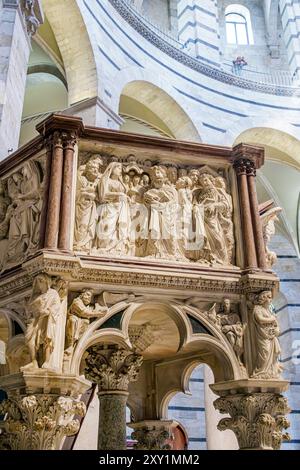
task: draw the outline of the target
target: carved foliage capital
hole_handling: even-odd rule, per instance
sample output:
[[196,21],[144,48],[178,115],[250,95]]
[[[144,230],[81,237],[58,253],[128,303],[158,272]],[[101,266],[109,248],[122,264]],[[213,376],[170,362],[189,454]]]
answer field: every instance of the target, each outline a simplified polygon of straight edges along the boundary
[[77,433],[79,429],[79,420],[73,419],[74,415],[80,416],[84,416],[86,411],[85,404],[70,397],[50,395],[45,394],[43,395],[17,396],[4,401],[0,406],[0,414],[7,415],[2,427],[3,432],[0,436],[0,448],[10,450],[59,450],[63,437],[73,435]]
[[168,431],[164,428],[158,428],[150,429],[145,427],[136,430],[131,434],[132,439],[136,440],[138,442],[133,446],[137,450],[168,450],[171,448],[169,444],[166,444],[166,440],[170,437]]
[[255,164],[253,161],[246,158],[240,158],[236,160],[235,160],[233,165],[238,176],[243,175],[252,176],[256,176],[256,173]]
[[231,418],[224,418],[219,422],[218,429],[223,430],[230,429],[236,434],[240,449],[279,449],[283,441],[289,440],[289,434],[282,432],[289,427],[289,422],[284,415],[290,412],[287,402],[287,399],[281,395],[270,393],[254,393],[245,395],[235,395],[218,398],[214,403],[215,408],[223,414],[229,414]]
[[99,391],[127,391],[129,383],[137,380],[138,375],[143,359],[141,355],[136,354],[131,351],[120,349],[114,347],[105,349],[99,345],[91,347],[88,351],[88,355],[86,359],[86,367],[85,371],[86,377],[94,383],[98,384]]

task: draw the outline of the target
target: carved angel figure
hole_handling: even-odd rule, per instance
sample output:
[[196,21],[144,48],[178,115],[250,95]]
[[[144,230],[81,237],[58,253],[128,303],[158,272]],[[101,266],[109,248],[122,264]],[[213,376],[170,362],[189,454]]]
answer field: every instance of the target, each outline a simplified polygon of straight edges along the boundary
[[66,332],[66,346],[68,350],[73,350],[74,346],[82,335],[87,329],[92,318],[100,318],[106,315],[109,309],[105,306],[100,306],[97,302],[95,306],[91,305],[93,297],[93,292],[89,289],[85,289],[79,296],[74,299],[68,311],[67,319]]
[[[52,281],[50,277],[46,274],[38,274],[34,280],[31,298],[26,306],[27,314],[30,316],[31,320],[27,327],[25,335],[25,340],[30,354],[31,362],[21,369],[34,369],[39,368],[39,362],[42,368],[53,370],[58,369],[57,360],[57,356],[55,353],[57,334],[57,327],[60,315],[62,315],[61,300],[57,291],[51,287]],[[39,355],[41,358],[39,361]]]
[[256,355],[255,368],[252,377],[257,378],[269,379],[272,378],[279,378],[283,367],[278,362],[281,350],[278,338],[280,331],[278,322],[271,310],[271,305],[273,296],[271,291],[263,291],[258,295],[253,307],[253,318],[255,329],[255,347]]

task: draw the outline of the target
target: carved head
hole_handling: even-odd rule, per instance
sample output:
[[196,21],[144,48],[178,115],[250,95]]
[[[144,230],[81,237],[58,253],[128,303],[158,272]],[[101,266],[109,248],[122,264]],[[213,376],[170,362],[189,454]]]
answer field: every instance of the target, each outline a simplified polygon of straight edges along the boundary
[[273,295],[271,291],[264,291],[259,294],[258,294],[257,298],[257,302],[255,302],[259,305],[263,305],[266,304],[270,305],[271,304],[273,299]]
[[136,174],[133,176],[133,185],[136,186],[140,184],[141,179],[140,175]]
[[212,175],[209,175],[208,173],[204,173],[199,176],[199,182],[200,186],[204,189],[208,189],[214,187],[213,179]]
[[191,179],[189,177],[185,176],[186,177],[182,177],[177,180],[176,187],[178,189],[187,188],[191,188],[193,184]]
[[123,181],[126,185],[127,184],[130,182],[130,175],[128,174],[124,174],[123,177]]
[[196,169],[191,169],[188,174],[189,177],[194,185],[197,185],[199,180],[199,171]]
[[224,178],[220,176],[215,178],[215,185],[216,187],[221,189],[226,190],[226,182]]
[[98,178],[100,171],[100,169],[103,164],[103,162],[101,158],[99,157],[94,157],[87,161],[85,171],[85,175],[90,181],[94,181]]
[[167,171],[167,175],[169,180],[172,184],[175,184],[178,178],[178,175],[177,168],[172,166],[170,167],[169,167]]
[[47,292],[51,286],[52,282],[51,277],[44,273],[41,273],[36,276],[33,283],[33,293],[37,293],[42,294]]
[[186,169],[185,168],[181,168],[179,169],[178,170],[178,177],[180,178],[186,176],[187,176],[188,173]]
[[85,305],[89,305],[92,301],[93,297],[93,291],[90,289],[84,289],[82,293],[81,292],[80,297]]
[[231,311],[231,303],[230,299],[226,298],[223,301],[223,306],[222,304],[223,311],[225,314],[229,314]]
[[152,167],[153,185],[156,188],[160,188],[167,180],[167,171],[165,167],[156,165]]
[[146,187],[147,186],[149,186],[150,182],[150,180],[149,175],[145,174],[143,174],[141,178],[141,181],[142,185]]
[[118,178],[121,177],[122,173],[122,164],[116,162],[114,166],[112,167],[111,176],[112,177]]

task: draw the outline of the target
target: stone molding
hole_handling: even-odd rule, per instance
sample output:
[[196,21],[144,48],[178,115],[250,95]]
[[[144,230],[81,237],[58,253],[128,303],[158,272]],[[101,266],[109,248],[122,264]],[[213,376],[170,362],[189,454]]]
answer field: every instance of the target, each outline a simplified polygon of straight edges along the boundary
[[166,41],[157,33],[151,30],[142,20],[130,7],[126,2],[119,0],[109,0],[112,6],[116,9],[123,19],[148,41],[172,58],[186,66],[211,78],[227,84],[254,91],[281,96],[299,96],[300,93],[297,87],[287,87],[273,85],[269,85],[244,79],[225,72],[211,66],[203,64],[203,63],[187,54]]

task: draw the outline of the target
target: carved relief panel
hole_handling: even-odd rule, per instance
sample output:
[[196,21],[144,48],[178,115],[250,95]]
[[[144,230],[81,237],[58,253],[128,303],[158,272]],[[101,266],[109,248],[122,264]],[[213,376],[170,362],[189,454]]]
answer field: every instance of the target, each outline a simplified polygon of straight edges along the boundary
[[235,249],[233,222],[233,203],[224,170],[201,166],[196,167],[155,164],[148,160],[139,162],[132,154],[127,160],[109,156],[85,155],[81,159],[77,174],[77,182],[74,239],[74,250],[94,255],[162,259],[211,265],[230,265],[234,263]]
[[0,271],[3,271],[22,262],[37,250],[39,243],[39,231],[41,218],[42,202],[42,196],[44,177],[44,162],[31,160],[0,180]]

